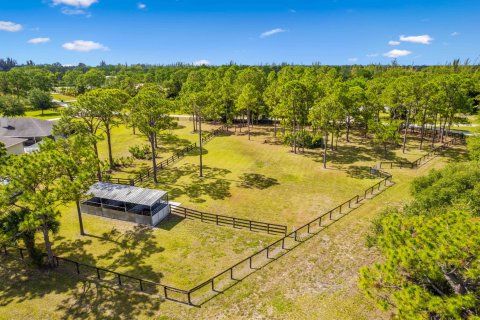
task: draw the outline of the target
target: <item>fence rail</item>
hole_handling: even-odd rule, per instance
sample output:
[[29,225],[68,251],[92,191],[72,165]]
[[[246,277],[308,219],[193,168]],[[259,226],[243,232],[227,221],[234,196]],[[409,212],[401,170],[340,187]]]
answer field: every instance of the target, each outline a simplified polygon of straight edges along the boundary
[[[162,170],[166,167],[171,165],[179,160],[183,158],[191,151],[197,147],[197,142],[194,142],[183,149],[177,152],[169,158],[165,159],[156,165],[156,170]],[[149,168],[137,174],[133,180],[135,184],[139,184],[143,182],[153,176],[153,169]],[[206,143],[225,131],[225,126],[221,126],[221,127],[213,130],[209,132],[202,136],[202,143]]]
[[257,221],[227,216],[204,212],[179,206],[174,206],[170,205],[171,209],[171,213],[179,215],[185,218],[196,219],[206,222],[214,223],[217,225],[222,226],[229,225],[238,228],[247,229],[251,231],[264,232],[271,234],[281,234],[285,235],[287,232],[287,227],[283,225]]
[[433,157],[434,157],[452,145],[460,141],[464,140],[464,134],[454,134],[452,139],[443,143],[439,146],[433,149],[428,153],[412,162],[406,161],[383,161],[378,164],[378,169],[387,168],[409,168],[413,169],[417,168]]

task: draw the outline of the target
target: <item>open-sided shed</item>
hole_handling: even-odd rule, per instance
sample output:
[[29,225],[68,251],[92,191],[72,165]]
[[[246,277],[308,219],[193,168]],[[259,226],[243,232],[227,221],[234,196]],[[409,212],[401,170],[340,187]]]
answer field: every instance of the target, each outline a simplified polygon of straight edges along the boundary
[[168,201],[168,193],[164,191],[104,182],[98,182],[91,186],[88,193],[91,197],[80,204],[81,210],[84,213],[143,224],[155,226],[170,213],[170,209]]

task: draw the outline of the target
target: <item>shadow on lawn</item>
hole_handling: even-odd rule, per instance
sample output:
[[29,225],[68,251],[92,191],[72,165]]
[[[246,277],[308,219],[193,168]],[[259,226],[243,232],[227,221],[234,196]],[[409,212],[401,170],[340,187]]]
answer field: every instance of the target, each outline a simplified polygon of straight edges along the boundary
[[[224,199],[231,196],[230,189],[231,182],[223,178],[232,171],[225,169],[206,166],[203,166],[203,177],[199,177],[199,166],[192,164],[183,164],[183,165],[170,168],[161,172],[158,176],[159,184],[161,187],[165,186],[172,199],[184,195],[190,198],[190,201],[199,203],[207,201],[204,199],[207,196],[213,199],[218,200]],[[189,181],[185,185],[176,183],[183,177],[187,177]]]
[[253,189],[259,189],[261,190],[266,189],[275,185],[279,185],[278,180],[274,178],[264,176],[264,175],[253,173],[244,173],[240,178],[241,181],[238,184],[239,187]]

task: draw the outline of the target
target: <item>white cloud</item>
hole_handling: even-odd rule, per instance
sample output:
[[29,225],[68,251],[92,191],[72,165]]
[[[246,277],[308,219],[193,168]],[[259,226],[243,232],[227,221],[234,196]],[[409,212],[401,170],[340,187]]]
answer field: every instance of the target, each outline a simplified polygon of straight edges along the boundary
[[108,48],[101,44],[96,42],[91,41],[79,40],[74,40],[76,41],[66,43],[62,45],[63,48],[67,50],[81,52],[88,52],[94,50],[104,50],[104,51],[108,50]]
[[354,58],[348,58],[348,61],[351,62],[357,62],[359,59],[356,57],[352,57]]
[[268,37],[276,34],[286,32],[287,30],[279,28],[277,28],[261,33],[260,36],[262,38]]
[[196,61],[195,62],[194,60],[193,65],[198,66],[205,65],[209,65],[210,63],[210,61],[205,59],[201,59]]
[[400,42],[398,41],[391,40],[387,43],[391,46],[395,46],[400,45]]
[[377,57],[380,55],[377,53],[370,53],[372,54],[368,54],[365,56],[370,57]]
[[411,54],[412,52],[407,50],[403,50],[395,49],[383,54],[385,56],[391,58],[395,58],[407,56]]
[[98,2],[98,0],[53,0],[52,2],[54,6],[59,5],[64,5],[71,6],[79,8],[80,7],[87,8],[94,4]]
[[146,9],[147,5],[146,7],[146,4],[142,3],[138,3],[137,6],[138,9],[142,10]]
[[0,21],[0,30],[11,32],[16,32],[21,31],[23,27],[22,26],[21,24],[13,23],[15,22],[5,21]]
[[449,35],[454,36],[458,36],[462,33],[458,32],[453,32]]
[[33,38],[27,41],[27,43],[34,44],[40,44],[50,42],[50,38],[46,37],[40,37],[38,38]]
[[431,36],[427,35],[411,36],[407,36],[401,35],[400,37],[400,41],[407,42],[423,44],[430,44],[433,39]]
[[60,11],[64,14],[67,15],[83,15],[88,14],[85,10],[81,9],[74,9],[68,8],[64,8]]

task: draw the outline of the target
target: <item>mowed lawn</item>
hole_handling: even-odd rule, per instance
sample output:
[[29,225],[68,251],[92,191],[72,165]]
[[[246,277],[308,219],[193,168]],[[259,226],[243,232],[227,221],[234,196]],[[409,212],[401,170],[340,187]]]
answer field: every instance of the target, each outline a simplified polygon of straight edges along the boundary
[[146,227],[127,222],[90,215],[83,214],[86,236],[80,236],[76,210],[73,205],[62,210],[60,233],[54,236],[54,250],[57,255],[70,258],[75,261],[98,266],[144,279],[162,283],[184,289],[188,289],[231,266],[234,261],[239,261],[258,250],[273,242],[277,237],[263,233],[252,232],[227,226],[220,226],[195,220],[183,219],[173,216],[161,222],[156,228]]
[[[178,125],[173,129],[164,131],[159,135],[158,140],[159,149],[157,151],[157,161],[159,162],[171,156],[176,152],[181,150],[192,143],[198,141],[198,133],[194,133],[191,121],[181,119],[180,121],[176,121]],[[136,130],[136,134],[133,134],[133,129],[129,128],[124,125],[120,125],[112,130],[112,153],[114,158],[127,157],[131,156],[129,149],[134,146],[142,146],[146,145],[150,146],[146,137]],[[152,160],[147,160],[135,159],[132,166],[121,168],[112,172],[112,177],[125,178],[132,178],[144,168],[150,168],[152,165]],[[108,160],[108,150],[106,138],[104,135],[104,139],[99,142],[98,146],[100,159],[104,160]],[[218,127],[218,125],[203,124],[202,128],[207,132]]]
[[39,318],[62,319],[95,319],[99,318],[126,319],[333,319],[391,319],[390,313],[378,311],[370,300],[365,297],[358,287],[358,268],[380,260],[377,250],[366,248],[365,238],[371,227],[371,221],[387,206],[401,206],[411,198],[409,191],[411,182],[414,178],[428,173],[431,169],[444,167],[448,162],[459,161],[464,155],[464,147],[457,147],[441,157],[436,157],[418,170],[400,169],[389,170],[394,176],[395,185],[363,205],[299,247],[260,270],[199,308],[190,307],[172,302],[164,302],[157,298],[79,281],[72,277],[53,272],[41,272],[26,268],[22,265],[4,260],[0,266],[0,300],[2,304],[1,317],[7,319],[26,319]]
[[[379,180],[369,175],[369,167],[384,158],[384,152],[364,143],[361,137],[353,135],[350,143],[340,140],[338,150],[333,151],[329,150],[327,169],[322,168],[322,150],[308,150],[299,154],[292,153],[289,147],[280,144],[271,136],[271,127],[255,128],[255,135],[249,140],[245,133],[229,134],[217,137],[204,146],[204,178],[199,178],[199,157],[197,153],[187,157],[167,169],[159,172],[159,185],[145,184],[148,186],[169,191],[170,198],[181,203],[185,206],[204,211],[287,225],[290,229],[298,227],[361,192]],[[419,149],[415,139],[410,139],[406,155],[398,148],[387,153],[387,159],[415,160],[427,152]]]

